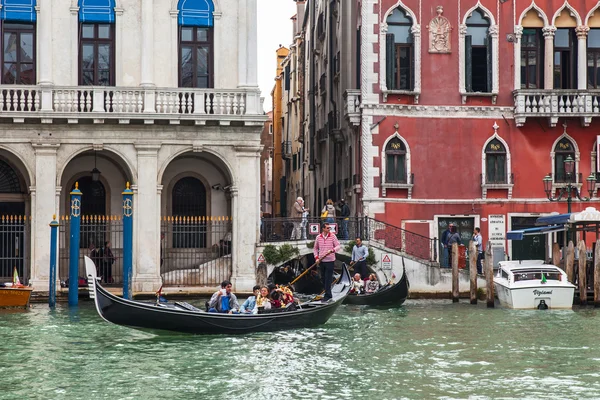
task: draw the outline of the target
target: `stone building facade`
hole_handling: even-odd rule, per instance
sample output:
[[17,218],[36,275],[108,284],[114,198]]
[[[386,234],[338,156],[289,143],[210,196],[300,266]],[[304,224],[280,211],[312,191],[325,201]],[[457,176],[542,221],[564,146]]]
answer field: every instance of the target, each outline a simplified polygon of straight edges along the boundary
[[[83,193],[81,214],[122,215],[121,193],[129,181],[134,192],[133,291],[155,291],[167,273],[178,277],[171,284],[214,286],[221,277],[231,278],[237,290],[250,289],[254,283],[254,250],[259,228],[260,190],[260,134],[265,122],[257,82],[257,57],[256,0],[94,0],[2,0],[1,15],[4,33],[3,53],[4,71],[0,88],[0,193],[0,214],[25,215],[28,225],[17,241],[22,241],[18,252],[4,250],[7,256],[26,258],[22,272],[37,290],[47,290],[49,277],[50,231],[48,225],[54,214],[59,218],[69,215],[69,193],[77,181]],[[185,245],[195,228],[201,230],[204,240]],[[184,221],[189,227],[172,227],[172,221]],[[68,242],[61,239],[60,254],[64,254]],[[194,274],[205,278],[190,281],[186,277]],[[217,220],[223,222],[219,231],[213,230]],[[96,243],[112,238],[110,231]]]

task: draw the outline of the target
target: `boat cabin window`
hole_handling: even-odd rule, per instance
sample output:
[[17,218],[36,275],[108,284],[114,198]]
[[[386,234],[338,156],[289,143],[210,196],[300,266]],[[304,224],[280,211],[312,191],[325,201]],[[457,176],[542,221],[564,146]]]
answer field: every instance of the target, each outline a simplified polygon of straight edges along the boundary
[[507,279],[508,281],[509,277],[508,272],[504,270],[500,271],[502,272],[502,278]]
[[542,280],[542,274],[545,276],[546,280],[550,280],[561,281],[561,273],[557,271],[550,270],[546,271],[541,271],[514,271],[514,282],[520,281],[537,280]]

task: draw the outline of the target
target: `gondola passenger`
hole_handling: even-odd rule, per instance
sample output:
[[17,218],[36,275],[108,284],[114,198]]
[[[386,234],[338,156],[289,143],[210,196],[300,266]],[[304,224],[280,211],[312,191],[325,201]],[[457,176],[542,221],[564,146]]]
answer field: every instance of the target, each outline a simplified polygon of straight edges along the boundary
[[240,308],[240,313],[243,314],[251,314],[253,311],[256,305],[256,300],[257,298],[260,294],[260,286],[256,284],[253,288],[253,295],[249,297],[248,298],[242,305]]
[[375,273],[371,273],[368,281],[365,281],[366,291],[368,293],[372,293],[378,290],[380,286],[379,281],[378,283],[377,277]]
[[238,311],[240,307],[235,294],[231,292],[232,286],[231,282],[227,281],[223,281],[221,286],[225,288],[216,293],[216,296],[213,295],[209,304],[209,312],[228,313],[232,313]]
[[360,294],[364,293],[364,284],[359,273],[356,273],[353,278],[352,285],[352,289],[351,287],[350,293],[356,294]]
[[260,287],[260,292],[256,299],[256,303],[254,308],[253,310],[253,314],[258,314],[259,312],[260,311],[265,310],[269,310],[271,309],[271,305],[269,297],[269,289],[265,286]]

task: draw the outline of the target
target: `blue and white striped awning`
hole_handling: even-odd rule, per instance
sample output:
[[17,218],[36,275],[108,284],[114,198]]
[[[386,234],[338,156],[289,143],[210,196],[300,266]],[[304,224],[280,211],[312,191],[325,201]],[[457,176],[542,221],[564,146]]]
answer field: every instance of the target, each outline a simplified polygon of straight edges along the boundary
[[179,12],[178,21],[181,26],[190,26],[213,27],[213,19],[214,5],[212,0],[179,0],[178,8]]
[[114,11],[115,5],[115,0],[79,0],[79,18],[80,22],[93,23],[114,23],[115,19],[115,15]]
[[0,4],[2,5],[1,14],[2,21],[29,22],[36,22],[36,0],[0,0]]

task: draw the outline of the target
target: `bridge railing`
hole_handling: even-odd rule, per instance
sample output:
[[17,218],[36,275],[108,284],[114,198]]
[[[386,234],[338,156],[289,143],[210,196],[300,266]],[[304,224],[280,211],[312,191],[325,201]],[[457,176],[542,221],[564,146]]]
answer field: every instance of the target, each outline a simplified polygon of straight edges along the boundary
[[[351,217],[346,219],[340,218],[333,219],[339,240],[353,240],[357,237],[370,242],[375,241],[388,248],[403,252],[414,257],[430,261],[438,261],[437,238],[430,238],[381,221],[366,217]],[[320,231],[320,224],[326,221],[318,217],[296,218],[282,217],[280,218],[262,218],[261,223],[261,243],[291,241],[314,240]]]

